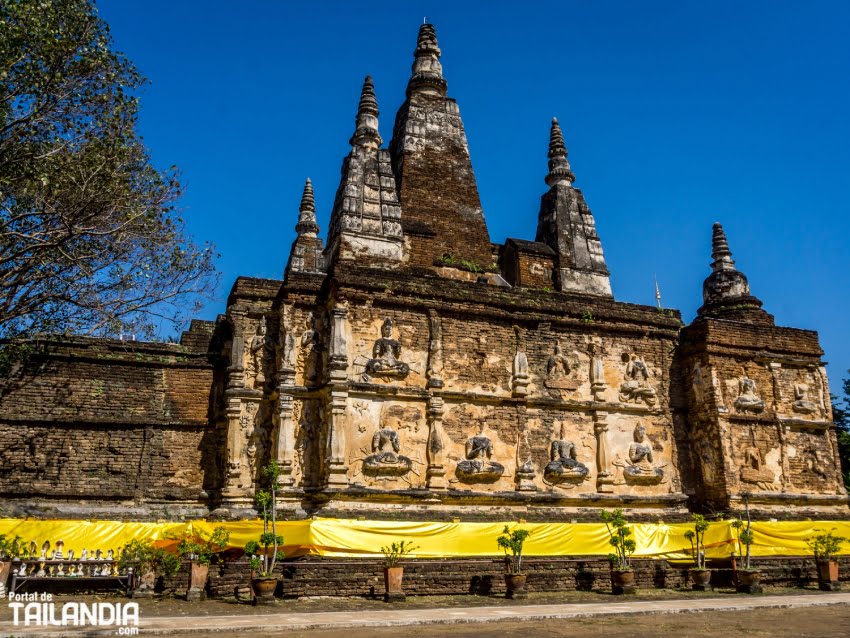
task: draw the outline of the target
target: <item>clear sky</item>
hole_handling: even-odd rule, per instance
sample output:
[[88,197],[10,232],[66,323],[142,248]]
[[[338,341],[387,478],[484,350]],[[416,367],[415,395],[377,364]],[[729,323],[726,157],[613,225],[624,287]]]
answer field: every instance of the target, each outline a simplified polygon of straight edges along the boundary
[[297,2],[198,0],[100,0],[100,13],[111,26],[116,43],[152,82],[142,95],[141,129],[156,164],[180,167],[187,189],[182,203],[192,234],[215,243],[221,255],[222,287],[202,315],[210,319],[224,310],[228,290],[237,275],[281,278],[292,240],[304,178],[314,180],[320,226],[325,231],[365,74],[374,76],[384,140],[389,142],[395,112],[403,101],[418,27],[425,15],[436,27],[450,96],[459,102],[491,239],[534,238],[539,198],[544,193],[549,122],[556,114],[565,132],[570,162],[595,217],[617,300],[654,305],[654,275],[658,277],[664,306],[679,308],[690,322],[701,302],[701,282],[709,273],[711,224],[723,222],[737,264],[778,324],[819,331],[834,391],[850,369],[850,254],[850,2],[641,1],[475,2]]

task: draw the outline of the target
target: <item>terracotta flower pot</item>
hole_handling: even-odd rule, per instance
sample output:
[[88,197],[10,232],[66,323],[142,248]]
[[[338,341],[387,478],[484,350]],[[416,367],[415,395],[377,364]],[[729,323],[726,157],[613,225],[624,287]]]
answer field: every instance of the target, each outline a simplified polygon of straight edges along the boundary
[[192,562],[191,567],[189,582],[186,599],[189,601],[200,601],[206,599],[206,586],[209,569],[209,565]]
[[505,574],[506,592],[506,598],[511,599],[522,599],[527,597],[526,585],[527,575],[523,574]]
[[6,585],[11,569],[11,560],[0,561],[0,596],[5,595],[6,589]]
[[759,570],[751,569],[737,570],[738,585],[736,590],[740,593],[761,593],[763,590],[760,583],[762,575]]
[[402,584],[404,569],[401,565],[394,567],[384,567],[385,593],[384,598],[385,602],[402,601],[406,599],[402,589]]
[[274,604],[275,600],[274,595],[279,579],[275,576],[258,576],[251,579],[251,583],[255,596],[255,604],[259,605],[270,604]]
[[838,562],[833,560],[826,561],[818,561],[819,586],[821,590],[829,591],[834,590],[839,588],[839,569]]
[[689,570],[689,575],[692,582],[692,589],[696,591],[711,591],[712,587],[710,583],[711,577],[711,569],[695,568]]
[[636,592],[635,577],[633,570],[621,570],[611,569],[612,592],[616,595],[633,594]]

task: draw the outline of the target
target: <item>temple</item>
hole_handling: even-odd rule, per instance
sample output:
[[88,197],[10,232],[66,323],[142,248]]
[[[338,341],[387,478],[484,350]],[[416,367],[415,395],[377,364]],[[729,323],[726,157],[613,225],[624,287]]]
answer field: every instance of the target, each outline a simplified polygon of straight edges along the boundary
[[576,182],[558,119],[551,120],[547,166],[540,157],[541,195],[534,241],[516,238],[492,244],[481,205],[459,107],[449,95],[434,26],[425,23],[419,30],[409,82],[387,145],[379,133],[379,90],[365,77],[325,241],[320,238],[313,186],[308,178],[293,220],[296,232],[282,280],[237,278],[228,297],[226,311],[216,322],[194,321],[178,345],[81,338],[46,339],[0,383],[0,505],[5,516],[161,518],[242,518],[256,516],[253,501],[269,460],[280,463],[280,508],[287,517],[327,516],[440,520],[597,520],[599,508],[622,507],[638,518],[676,520],[693,512],[739,512],[744,508],[771,518],[848,517],[848,500],[841,476],[826,373],[816,332],[776,326],[735,264],[722,225],[713,226],[711,271],[703,286],[703,304],[692,324],[684,327],[679,311],[615,301],[593,214]]

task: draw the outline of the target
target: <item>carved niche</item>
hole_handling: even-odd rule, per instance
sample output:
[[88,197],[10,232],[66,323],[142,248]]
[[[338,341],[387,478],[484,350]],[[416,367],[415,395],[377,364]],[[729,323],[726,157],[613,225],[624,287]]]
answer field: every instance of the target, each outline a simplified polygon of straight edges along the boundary
[[321,354],[322,346],[321,335],[318,324],[318,320],[315,314],[311,313],[307,319],[305,329],[301,334],[299,340],[299,348],[297,360],[297,366],[302,372],[305,385],[314,385],[318,380],[319,373],[321,366]]
[[246,375],[251,388],[262,389],[266,380],[266,366],[273,356],[274,352],[274,345],[267,332],[267,319],[263,316],[259,322],[255,334],[248,339],[245,347],[247,361],[245,367]]
[[554,347],[553,354],[549,356],[546,365],[546,374],[544,382],[544,386],[549,389],[566,390],[577,390],[580,384],[579,381],[571,376],[579,369],[578,353],[573,352],[569,357],[563,354],[560,342],[556,341]]
[[811,379],[810,375],[806,374],[803,380],[794,384],[794,401],[792,407],[795,412],[807,415],[815,413],[819,411],[817,404],[811,400],[810,395],[811,385]]
[[752,445],[744,448],[743,453],[744,464],[741,468],[740,475],[740,481],[757,485],[760,489],[768,490],[773,489],[773,485],[775,481],[775,474],[771,469],[764,467],[764,459],[761,450],[756,446]]
[[622,359],[625,366],[624,381],[619,388],[619,402],[624,403],[643,403],[652,408],[657,402],[656,390],[649,385],[650,371],[643,359],[636,354],[623,353]]

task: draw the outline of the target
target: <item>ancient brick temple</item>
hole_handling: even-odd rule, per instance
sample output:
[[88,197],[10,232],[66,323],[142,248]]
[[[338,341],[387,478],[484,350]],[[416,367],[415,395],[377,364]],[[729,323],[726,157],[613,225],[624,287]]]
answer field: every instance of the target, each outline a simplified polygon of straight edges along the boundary
[[319,237],[312,185],[306,181],[284,281],[239,278],[232,287],[225,314],[216,323],[195,321],[178,346],[75,338],[48,341],[4,382],[0,399],[0,489],[4,514],[159,516],[250,515],[254,491],[263,481],[261,469],[272,458],[281,463],[281,507],[291,515],[558,520],[598,518],[597,508],[622,506],[646,518],[671,520],[692,510],[740,511],[746,498],[752,510],[774,517],[847,516],[847,495],[842,485],[822,351],[814,332],[776,326],[737,268],[720,224],[713,227],[711,272],[703,285],[704,304],[692,324],[683,328],[679,312],[615,301],[593,215],[575,181],[558,121],[553,120],[535,239],[490,243],[457,102],[448,96],[435,31],[428,23],[420,28],[405,100],[396,116],[392,139],[385,148],[378,130],[379,111],[372,80],[366,77],[325,243]]

